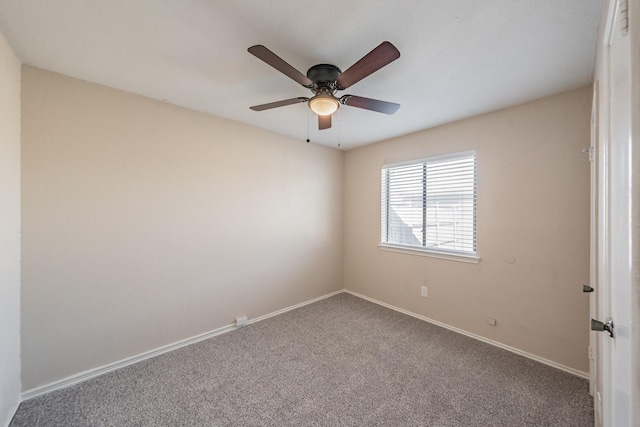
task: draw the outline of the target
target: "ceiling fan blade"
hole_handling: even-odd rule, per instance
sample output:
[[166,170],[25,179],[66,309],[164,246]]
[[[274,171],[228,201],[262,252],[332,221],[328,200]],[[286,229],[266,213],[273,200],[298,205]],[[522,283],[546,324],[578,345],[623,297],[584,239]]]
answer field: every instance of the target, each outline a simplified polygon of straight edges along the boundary
[[256,45],[248,48],[248,52],[252,54],[266,63],[305,87],[311,87],[314,83],[303,74],[264,46],[262,45]]
[[326,129],[331,128],[331,115],[318,115],[318,122],[319,130],[323,130]]
[[257,111],[261,111],[270,109],[280,107],[297,103],[307,102],[309,98],[301,97],[297,97],[299,98],[294,98],[275,102],[264,104],[249,107],[252,110]]
[[349,95],[345,95],[339,100],[342,104],[350,106],[369,110],[391,115],[395,113],[400,107],[400,104],[367,98],[357,96]]
[[379,45],[341,74],[336,79],[339,89],[345,89],[351,86],[400,57],[400,53],[394,45],[387,41]]

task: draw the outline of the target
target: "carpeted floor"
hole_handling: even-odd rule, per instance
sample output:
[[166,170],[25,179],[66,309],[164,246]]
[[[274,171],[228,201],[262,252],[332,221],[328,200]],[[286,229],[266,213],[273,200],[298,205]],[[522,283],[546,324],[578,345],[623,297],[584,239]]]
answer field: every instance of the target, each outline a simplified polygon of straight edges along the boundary
[[10,426],[416,426],[593,426],[592,400],[585,380],[481,342],[346,294],[338,295],[243,328],[113,372],[75,386],[26,401],[21,404]]

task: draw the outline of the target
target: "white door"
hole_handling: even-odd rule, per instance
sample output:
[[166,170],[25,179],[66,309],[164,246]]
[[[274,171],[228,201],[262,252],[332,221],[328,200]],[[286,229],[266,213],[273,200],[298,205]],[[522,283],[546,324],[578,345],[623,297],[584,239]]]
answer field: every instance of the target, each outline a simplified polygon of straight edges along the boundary
[[[638,385],[640,384],[638,362],[638,306],[637,302],[638,276],[638,252],[640,245],[638,241],[640,221],[633,204],[639,202],[638,191],[632,182],[638,179],[634,175],[632,111],[637,112],[640,101],[632,97],[632,65],[636,66],[631,50],[628,13],[629,2],[623,0],[613,2],[609,12],[609,21],[603,45],[603,59],[600,90],[601,127],[598,155],[599,159],[598,260],[598,313],[601,321],[613,320],[614,338],[601,333],[597,339],[599,348],[598,371],[599,377],[596,383],[596,413],[604,427],[640,427]],[[638,3],[630,2],[637,8]]]

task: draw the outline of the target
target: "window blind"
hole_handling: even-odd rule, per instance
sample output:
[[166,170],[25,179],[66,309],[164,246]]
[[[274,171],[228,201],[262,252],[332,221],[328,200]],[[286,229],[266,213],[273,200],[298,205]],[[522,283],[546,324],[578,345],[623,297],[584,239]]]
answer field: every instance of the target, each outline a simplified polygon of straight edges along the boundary
[[476,156],[474,151],[418,160],[395,165],[382,166],[382,244],[405,246],[432,251],[467,254],[476,254]]

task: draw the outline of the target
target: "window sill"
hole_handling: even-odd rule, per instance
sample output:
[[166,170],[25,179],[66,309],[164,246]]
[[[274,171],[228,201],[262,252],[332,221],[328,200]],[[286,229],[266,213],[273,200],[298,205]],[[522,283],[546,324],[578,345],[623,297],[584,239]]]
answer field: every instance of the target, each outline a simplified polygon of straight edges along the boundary
[[378,247],[382,250],[409,254],[414,255],[431,257],[455,261],[477,264],[480,262],[480,257],[473,255],[469,255],[457,254],[417,248],[397,245],[383,244],[379,244]]

